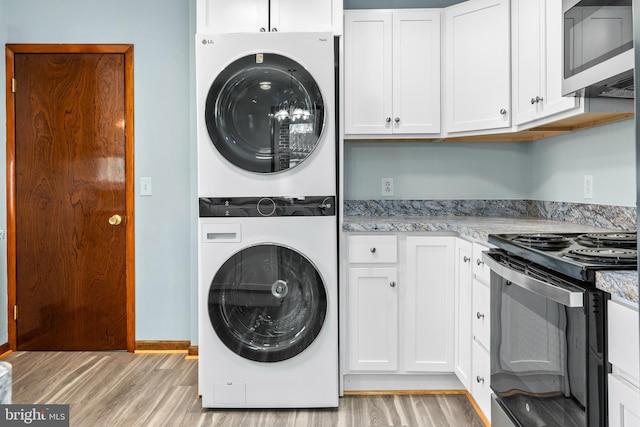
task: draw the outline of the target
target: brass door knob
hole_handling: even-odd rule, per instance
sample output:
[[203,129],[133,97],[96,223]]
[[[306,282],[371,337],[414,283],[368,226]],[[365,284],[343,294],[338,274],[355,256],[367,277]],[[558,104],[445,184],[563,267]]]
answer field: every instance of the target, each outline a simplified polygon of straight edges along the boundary
[[110,225],[115,226],[120,225],[122,221],[122,217],[120,215],[116,214],[115,214],[108,219]]

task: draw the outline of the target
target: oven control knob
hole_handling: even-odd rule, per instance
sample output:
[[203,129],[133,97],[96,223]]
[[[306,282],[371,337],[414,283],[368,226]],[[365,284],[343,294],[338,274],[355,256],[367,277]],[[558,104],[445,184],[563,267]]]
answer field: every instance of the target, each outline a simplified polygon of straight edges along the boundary
[[269,198],[262,198],[257,202],[256,208],[259,214],[263,216],[270,216],[274,214],[276,210],[276,204],[274,200]]

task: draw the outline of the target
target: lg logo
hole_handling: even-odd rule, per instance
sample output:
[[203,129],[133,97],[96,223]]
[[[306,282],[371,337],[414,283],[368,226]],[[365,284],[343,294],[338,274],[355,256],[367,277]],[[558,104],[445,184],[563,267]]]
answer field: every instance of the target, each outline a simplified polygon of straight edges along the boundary
[[209,39],[203,39],[202,42],[203,45],[214,44],[214,41]]

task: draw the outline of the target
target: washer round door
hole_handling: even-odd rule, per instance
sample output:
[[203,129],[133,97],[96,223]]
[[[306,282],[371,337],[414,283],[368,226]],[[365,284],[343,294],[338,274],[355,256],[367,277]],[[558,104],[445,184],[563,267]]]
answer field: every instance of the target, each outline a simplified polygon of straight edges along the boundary
[[265,53],[245,56],[231,63],[215,79],[208,93],[205,109],[205,121],[208,133],[217,151],[232,164],[244,170],[257,173],[276,173],[292,169],[306,160],[318,145],[324,127],[325,107],[320,90],[314,79],[304,67],[295,61],[282,55]]
[[323,325],[327,309],[327,296],[324,284],[316,268],[306,257],[287,247],[271,244],[262,244],[247,248],[235,254],[225,262],[215,275],[211,284],[208,299],[208,310],[211,323],[217,335],[228,348],[244,358],[261,362],[277,362],[291,358],[301,353],[316,339]]

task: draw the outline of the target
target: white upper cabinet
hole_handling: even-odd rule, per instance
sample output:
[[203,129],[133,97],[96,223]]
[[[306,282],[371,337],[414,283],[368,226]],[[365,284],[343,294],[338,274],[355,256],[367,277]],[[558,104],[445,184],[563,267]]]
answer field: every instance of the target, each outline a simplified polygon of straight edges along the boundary
[[508,0],[475,0],[461,3],[444,9],[445,23],[445,73],[443,77],[445,84],[445,102],[446,132],[482,131],[509,128],[511,124],[510,117],[510,21]]
[[197,0],[197,32],[202,34],[213,33],[258,32],[272,31],[291,32],[309,32],[330,31],[337,35],[342,34],[342,14],[343,8],[341,0],[208,0]]
[[350,135],[399,135],[440,134],[440,27],[441,14],[439,9],[425,10],[405,10],[393,10],[345,11],[345,134]]
[[512,40],[513,102],[513,125],[519,125],[558,114],[578,107],[580,99],[573,97],[562,97],[563,54],[562,49],[562,3],[555,0],[512,0]]

